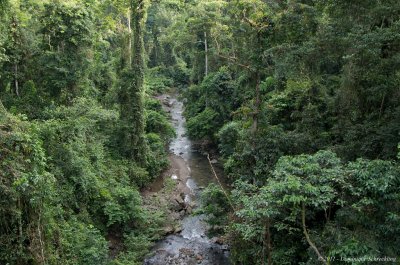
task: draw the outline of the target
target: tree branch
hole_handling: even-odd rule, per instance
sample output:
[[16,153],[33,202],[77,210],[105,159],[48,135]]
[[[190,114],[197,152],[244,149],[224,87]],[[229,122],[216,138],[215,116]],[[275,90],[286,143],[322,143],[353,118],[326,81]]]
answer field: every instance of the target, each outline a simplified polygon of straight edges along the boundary
[[236,210],[226,191],[222,185],[222,183],[221,183],[219,178],[216,173],[210,159],[209,154],[207,154],[207,158],[208,160],[212,171],[219,184],[220,187],[228,201],[228,202],[230,205],[233,211],[236,212]]
[[319,260],[323,262],[325,264],[327,264],[326,260],[323,257],[320,253],[319,251],[315,245],[311,240],[306,227],[305,218],[305,205],[303,201],[302,206],[302,221],[303,231],[305,236],[308,243],[317,255]]
[[236,57],[230,57],[222,55],[218,53],[216,55],[221,58],[226,59],[232,62],[237,65],[247,69],[252,72],[253,72],[257,71],[254,69],[249,65],[243,64],[239,62],[238,62]]
[[252,20],[247,17],[246,18],[245,11],[243,11],[243,20],[246,22],[252,27],[256,28],[258,32],[262,31],[263,29],[268,28],[270,24],[260,24]]

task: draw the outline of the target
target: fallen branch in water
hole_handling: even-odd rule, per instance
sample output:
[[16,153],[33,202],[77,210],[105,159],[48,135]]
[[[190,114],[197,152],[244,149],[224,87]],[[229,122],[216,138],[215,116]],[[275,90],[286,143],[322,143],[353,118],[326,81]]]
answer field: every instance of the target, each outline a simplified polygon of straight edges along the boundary
[[228,201],[228,202],[230,205],[230,206],[235,213],[237,211],[233,205],[233,204],[228,194],[224,188],[220,180],[215,171],[210,159],[209,154],[207,154],[207,158],[209,162],[211,169],[214,175],[217,180],[220,187]]

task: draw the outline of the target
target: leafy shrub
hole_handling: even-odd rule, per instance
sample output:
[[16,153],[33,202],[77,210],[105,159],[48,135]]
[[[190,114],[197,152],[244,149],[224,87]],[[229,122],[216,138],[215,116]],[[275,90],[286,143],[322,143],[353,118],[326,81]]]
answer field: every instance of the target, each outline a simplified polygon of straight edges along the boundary
[[124,186],[119,183],[115,181],[115,185],[110,187],[111,198],[105,202],[104,207],[104,214],[108,217],[107,226],[110,226],[116,223],[120,225],[127,223],[136,219],[140,216],[141,197],[138,191],[133,189],[128,186]]
[[150,94],[159,93],[165,92],[168,88],[172,87],[173,83],[173,79],[170,78],[170,76],[163,74],[163,70],[159,67],[155,67],[155,68],[148,69],[146,72],[145,84],[146,90],[150,92]]
[[47,251],[51,246],[48,241],[41,245],[40,240],[44,241],[43,233],[50,232],[52,228],[47,226],[53,220],[53,198],[56,194],[54,177],[48,170],[46,163],[47,161],[41,140],[38,134],[38,127],[25,120],[27,118],[23,116],[18,117],[4,113],[0,109],[0,233],[0,264],[25,264],[39,262],[43,259],[43,252]]
[[174,85],[178,87],[182,86],[186,86],[189,85],[190,81],[190,70],[186,67],[186,63],[184,61],[180,60],[179,59],[178,63],[167,69],[168,75],[170,77],[174,80]]
[[108,261],[108,244],[104,237],[101,234],[93,225],[80,222],[74,219],[69,220],[60,224],[60,248],[61,250],[58,258],[63,261],[64,264],[69,265],[83,264],[92,265],[105,265]]
[[73,208],[93,203],[93,199],[98,197],[101,181],[101,172],[104,167],[105,159],[105,148],[104,144],[106,139],[100,130],[98,126],[116,118],[115,113],[101,108],[94,100],[78,98],[71,107],[61,107],[48,111],[47,115],[49,119],[40,124],[40,130],[46,152],[51,158],[48,162],[52,169],[60,187],[64,192],[60,194],[64,197],[63,203]]
[[[207,190],[204,208],[211,212],[218,212],[222,215],[217,221],[224,220],[223,225],[227,226],[226,232],[231,240],[231,253],[234,258],[246,264],[261,264],[261,260],[253,260],[254,256],[259,256],[264,250],[267,224],[272,235],[273,250],[272,255],[274,262],[281,264],[292,264],[294,260],[306,264],[315,264],[317,256],[309,241],[313,242],[321,254],[329,257],[397,257],[400,232],[400,205],[397,201],[400,195],[400,170],[399,163],[391,161],[359,159],[353,162],[345,163],[332,151],[320,151],[311,155],[283,156],[279,158],[272,172],[262,184],[252,180],[236,181],[230,196],[235,207],[234,218],[227,219],[230,209],[219,208],[218,197],[211,199],[213,195]],[[338,260],[334,263],[343,264],[350,263]],[[309,239],[305,240],[305,226]],[[299,257],[295,253],[308,253]],[[294,244],[287,245],[289,238]]]
[[160,101],[150,96],[147,96],[145,99],[145,108],[146,110],[150,110],[165,114],[162,109],[162,105]]
[[214,184],[209,184],[206,189],[202,192],[201,197],[202,206],[201,209],[207,216],[207,222],[214,227],[212,232],[221,232],[220,227],[226,225],[228,220],[226,214],[230,209],[229,203],[224,193],[218,185]]
[[218,128],[218,125],[215,119],[218,115],[215,111],[210,108],[206,108],[206,109],[197,115],[188,119],[187,123],[188,135],[194,139],[213,139],[217,128]]
[[219,131],[217,135],[218,136],[219,144],[218,146],[221,153],[224,157],[228,157],[228,156],[232,155],[235,149],[237,141],[239,140],[241,129],[240,124],[237,122],[229,122],[224,125]]
[[153,110],[146,110],[146,132],[149,133],[156,133],[160,135],[166,142],[168,141],[175,136],[175,131],[165,115],[163,115],[159,112],[157,112]]
[[132,232],[124,235],[124,243],[126,250],[118,255],[116,259],[110,265],[137,265],[141,264],[145,256],[149,251],[150,247],[152,246],[152,242],[150,238],[145,234],[137,234]]
[[[195,139],[201,139],[206,138],[215,142],[216,138],[216,134],[221,127],[227,122],[231,120],[231,115],[236,103],[234,96],[237,87],[236,83],[232,78],[232,74],[229,69],[225,67],[221,67],[218,72],[210,74],[204,79],[200,85],[191,86],[184,94],[187,102],[184,114],[188,121],[187,124],[188,134]],[[199,125],[194,124],[199,122]]]
[[150,151],[147,158],[148,164],[149,165],[147,171],[148,169],[149,174],[152,178],[153,179],[159,175],[163,169],[165,169],[169,164],[169,162],[167,158],[167,153],[165,147],[165,143],[158,134],[152,133],[148,133],[146,137]]

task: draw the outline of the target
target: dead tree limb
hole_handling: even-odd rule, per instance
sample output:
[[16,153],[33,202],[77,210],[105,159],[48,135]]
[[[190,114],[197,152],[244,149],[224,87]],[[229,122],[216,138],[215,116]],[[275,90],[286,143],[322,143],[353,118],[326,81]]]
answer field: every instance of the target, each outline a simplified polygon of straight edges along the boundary
[[228,201],[229,204],[233,211],[236,212],[236,210],[228,194],[222,184],[220,180],[215,171],[210,159],[209,154],[207,154],[207,158],[210,165],[212,171],[220,187]]
[[327,264],[327,262],[325,258],[321,255],[319,251],[315,245],[311,240],[306,227],[305,216],[305,205],[303,201],[302,206],[302,220],[303,232],[305,236],[308,243],[317,255],[319,260],[325,264]]

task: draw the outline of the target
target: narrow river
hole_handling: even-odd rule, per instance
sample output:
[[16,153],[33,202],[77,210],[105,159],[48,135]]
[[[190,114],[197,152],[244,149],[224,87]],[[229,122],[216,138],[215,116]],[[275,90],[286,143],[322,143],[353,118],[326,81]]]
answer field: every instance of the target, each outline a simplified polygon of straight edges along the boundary
[[[228,257],[229,253],[227,247],[216,243],[207,236],[207,226],[204,220],[204,215],[186,215],[182,221],[182,230],[180,233],[168,235],[154,246],[151,256],[145,260],[144,265],[151,265],[179,264],[186,265],[197,264],[210,265],[225,265],[230,264]],[[211,171],[207,158],[194,150],[190,141],[185,134],[185,120],[182,115],[183,109],[183,103],[179,101],[175,95],[171,96],[164,95],[161,99],[169,106],[173,123],[177,136],[170,144],[170,152],[181,161],[181,166],[187,167],[179,172],[185,172],[186,176],[180,177],[183,181],[186,189],[184,201],[188,204],[194,204],[199,205],[199,199],[202,188],[206,186],[210,183],[216,181]],[[221,170],[217,172],[222,174]]]

